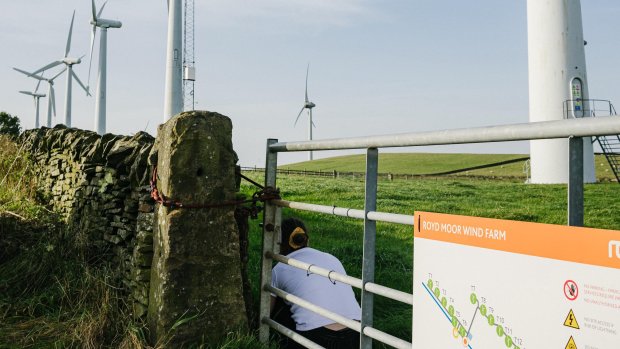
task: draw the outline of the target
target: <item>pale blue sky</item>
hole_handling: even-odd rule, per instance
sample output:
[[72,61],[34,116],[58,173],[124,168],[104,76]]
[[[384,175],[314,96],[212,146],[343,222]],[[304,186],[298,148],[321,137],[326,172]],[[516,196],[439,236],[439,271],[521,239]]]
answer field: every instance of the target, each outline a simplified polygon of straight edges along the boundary
[[[484,0],[463,2],[455,0],[383,1],[357,0],[196,0],[197,109],[216,111],[231,117],[234,125],[233,144],[244,166],[263,165],[265,138],[277,138],[283,141],[306,140],[307,124],[303,116],[295,128],[294,120],[303,102],[306,63],[311,63],[309,85],[310,98],[314,103],[315,139],[409,132],[528,122],[527,37],[526,0]],[[145,129],[153,135],[162,119],[165,60],[166,0],[110,0],[102,17],[123,21],[123,28],[108,31],[108,132],[130,134]],[[90,4],[88,0],[0,1],[0,109],[19,116],[26,128],[32,127],[34,110],[31,99],[16,92],[35,88],[35,83],[10,68],[15,66],[28,70],[34,70],[63,55],[72,10],[76,9],[72,56],[88,54],[90,38]],[[620,106],[620,3],[616,0],[582,0],[590,98],[610,99]],[[85,97],[74,83],[73,121],[76,127],[93,129],[94,99]],[[528,152],[527,142],[500,144],[425,148],[414,151],[503,152]],[[64,113],[64,77],[56,82],[57,121]],[[281,163],[305,160],[306,153],[281,154]],[[86,61],[76,68],[78,75],[85,81],[88,69]],[[317,157],[330,156],[341,153],[322,152]],[[44,101],[41,110],[43,120],[46,110]]]

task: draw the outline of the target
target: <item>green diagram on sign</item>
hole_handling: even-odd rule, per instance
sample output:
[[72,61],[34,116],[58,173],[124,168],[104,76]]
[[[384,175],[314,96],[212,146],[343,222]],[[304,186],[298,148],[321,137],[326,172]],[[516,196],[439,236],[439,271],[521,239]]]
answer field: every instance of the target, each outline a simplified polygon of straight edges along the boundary
[[447,296],[446,291],[439,288],[437,282],[429,278],[425,286],[423,285],[452,324],[452,334],[454,338],[460,340],[464,347],[472,348],[470,344],[473,338],[472,329],[474,323],[480,323],[480,319],[484,319],[483,325],[485,323],[492,327],[499,338],[503,339],[506,348],[511,349],[521,349],[522,339],[518,337],[511,336],[512,329],[504,326],[504,318],[494,314],[494,309],[486,305],[486,299],[483,297],[478,297],[475,292],[475,286],[472,286],[472,292],[469,298],[471,304],[475,306],[474,312],[468,325],[467,320],[463,320],[460,312],[453,306],[454,300]]

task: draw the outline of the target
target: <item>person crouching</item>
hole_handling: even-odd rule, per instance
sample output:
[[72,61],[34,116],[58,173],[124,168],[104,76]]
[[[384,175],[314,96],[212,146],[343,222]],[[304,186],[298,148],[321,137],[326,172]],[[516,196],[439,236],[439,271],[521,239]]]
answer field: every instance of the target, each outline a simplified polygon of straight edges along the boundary
[[[359,321],[361,317],[361,310],[350,285],[333,281],[325,277],[308,272],[279,262],[272,270],[272,286],[303,299],[311,303],[347,318]],[[359,334],[355,331],[300,306],[284,301],[290,308],[291,317],[294,323],[295,331],[310,340],[328,349],[336,349],[359,348]],[[309,237],[304,223],[300,220],[293,218],[289,218],[282,221],[281,228],[281,254],[300,261],[345,275],[346,272],[341,262],[333,255],[308,247]],[[274,308],[276,297],[272,296],[272,312]]]

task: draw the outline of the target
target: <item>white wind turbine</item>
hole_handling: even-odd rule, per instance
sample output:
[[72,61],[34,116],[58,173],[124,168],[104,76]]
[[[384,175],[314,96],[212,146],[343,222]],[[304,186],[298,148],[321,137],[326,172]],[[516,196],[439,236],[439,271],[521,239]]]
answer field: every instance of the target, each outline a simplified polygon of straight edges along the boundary
[[36,111],[35,114],[35,119],[34,128],[37,129],[39,128],[39,106],[40,98],[46,97],[46,95],[45,94],[37,93],[41,81],[39,80],[35,89],[33,92],[27,91],[19,91],[19,93],[25,94],[33,97]]
[[165,85],[164,110],[164,122],[183,111],[183,80],[182,69],[183,71],[182,44],[183,25],[182,18],[182,0],[168,0],[168,21],[167,44],[166,72]]
[[90,23],[93,25],[91,39],[90,61],[89,70],[89,82],[90,80],[90,73],[92,62],[92,58],[97,26],[101,29],[100,47],[99,54],[99,61],[98,78],[95,105],[95,127],[98,134],[103,135],[106,131],[106,96],[107,70],[107,28],[121,28],[122,23],[119,21],[100,18],[107,1],[103,4],[97,14],[95,0],[92,0],[92,18]]
[[66,45],[64,57],[61,60],[55,61],[33,72],[33,75],[52,68],[62,64],[66,64],[67,78],[65,100],[65,108],[64,123],[67,127],[71,127],[71,116],[72,94],[72,82],[74,78],[86,93],[88,97],[90,95],[89,90],[84,85],[73,70],[73,65],[81,63],[81,58],[70,58],[69,54],[71,46],[72,33],[75,15],[75,11],[74,10],[71,22]]
[[48,100],[47,121],[46,126],[51,128],[52,124],[52,112],[54,116],[56,115],[55,102],[54,84],[54,80],[68,69],[65,66],[59,73],[54,76],[50,78],[45,78],[45,77],[16,68],[13,69],[25,75],[36,79],[40,81],[46,81],[48,84]]
[[[312,138],[312,127],[316,127],[312,120],[312,109],[317,105],[314,103],[309,101],[308,94],[308,81],[309,67],[308,63],[307,70],[306,79],[305,96],[305,100],[304,104],[299,113],[295,121],[294,127],[295,126],[304,110],[308,108],[309,119],[308,134],[308,138],[311,142]],[[312,151],[309,151],[309,160],[313,160],[313,155]]]

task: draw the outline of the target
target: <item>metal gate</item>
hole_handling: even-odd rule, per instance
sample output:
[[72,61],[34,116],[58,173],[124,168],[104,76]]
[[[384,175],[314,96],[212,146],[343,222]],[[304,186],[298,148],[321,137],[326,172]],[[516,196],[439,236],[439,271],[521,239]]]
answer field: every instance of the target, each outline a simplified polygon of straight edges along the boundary
[[[379,295],[411,305],[413,295],[374,283],[376,221],[414,225],[413,216],[376,211],[378,162],[378,148],[475,143],[567,138],[569,146],[568,225],[583,226],[583,141],[591,142],[586,137],[620,134],[620,118],[604,118],[586,118],[463,129],[363,137],[281,143],[274,139],[267,140],[267,154],[265,170],[265,186],[276,188],[277,154],[281,152],[354,149],[366,149],[365,201],[364,210],[360,210],[273,199],[265,205],[263,225],[263,241],[260,301],[260,341],[268,343],[270,327],[308,348],[322,348],[316,344],[270,319],[270,298],[272,293],[290,302],[315,312],[360,333],[360,348],[371,349],[373,339],[397,348],[412,348],[411,343],[373,328],[373,295]],[[363,262],[361,279],[339,274],[328,270],[280,255],[277,242],[280,234],[281,211],[282,207],[364,220]],[[362,322],[348,319],[271,286],[271,273],[274,260],[361,289]]]

